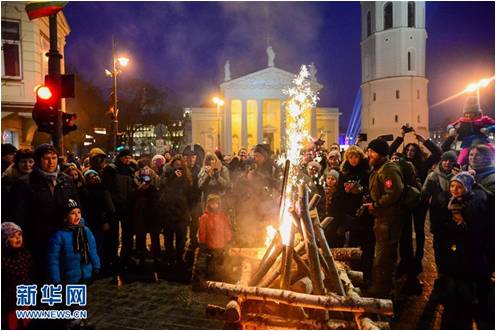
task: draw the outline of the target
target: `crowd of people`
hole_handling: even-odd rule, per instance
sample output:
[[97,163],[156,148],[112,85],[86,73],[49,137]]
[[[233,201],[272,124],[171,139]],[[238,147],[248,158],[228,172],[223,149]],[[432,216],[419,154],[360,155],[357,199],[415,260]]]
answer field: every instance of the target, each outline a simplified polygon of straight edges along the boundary
[[[15,307],[15,286],[21,284],[63,284],[88,282],[96,276],[109,276],[144,267],[150,259],[155,267],[165,266],[171,272],[187,269],[195,250],[206,254],[209,270],[221,269],[226,247],[261,247],[265,238],[265,227],[278,219],[282,169],[267,145],[260,144],[250,149],[242,148],[235,156],[223,156],[219,151],[205,154],[199,145],[189,145],[180,153],[169,152],[136,160],[130,150],[124,148],[111,161],[101,148],[93,148],[81,161],[73,155],[64,158],[51,144],[42,144],[33,151],[3,144],[2,150],[2,321],[9,328],[22,327],[12,314]],[[474,319],[480,327],[494,327],[494,150],[485,142],[469,146],[465,165],[456,163],[461,160],[449,144],[439,146],[413,131],[404,129],[391,145],[381,138],[372,139],[364,149],[355,144],[342,151],[337,143],[325,148],[320,138],[302,150],[300,175],[310,192],[321,196],[317,209],[321,220],[329,216],[334,219],[324,231],[330,247],[360,247],[363,252],[361,260],[351,267],[364,273],[364,296],[386,298],[396,291],[395,278],[406,277],[402,291],[409,296],[422,293],[422,284],[417,277],[422,271],[425,237],[425,219],[429,216],[438,275],[435,290],[444,306],[444,326],[448,328],[470,328]],[[404,139],[408,133],[416,141],[404,145]],[[150,234],[151,250],[147,248],[146,234]]]

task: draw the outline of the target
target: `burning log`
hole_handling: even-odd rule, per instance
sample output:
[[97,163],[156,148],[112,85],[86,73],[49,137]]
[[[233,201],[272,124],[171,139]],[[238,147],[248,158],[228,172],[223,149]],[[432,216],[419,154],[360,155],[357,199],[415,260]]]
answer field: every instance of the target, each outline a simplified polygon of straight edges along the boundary
[[245,300],[251,300],[268,301],[282,303],[292,306],[297,306],[322,310],[337,311],[343,311],[361,313],[375,313],[385,315],[393,315],[392,300],[373,298],[360,298],[340,296],[332,293],[325,295],[314,295],[294,292],[293,291],[267,288],[253,287],[247,287],[218,282],[207,281],[207,287],[209,291],[222,294],[229,296],[236,296],[240,299]]
[[209,318],[219,320],[225,320],[225,313],[226,309],[223,307],[218,306],[216,305],[208,304],[206,310],[206,316]]
[[325,237],[324,231],[320,225],[318,214],[313,220],[313,225],[317,240],[321,249],[323,259],[326,263],[329,274],[328,278],[330,282],[332,291],[341,295],[344,295],[345,293],[338,274],[330,248]]
[[304,238],[305,247],[309,258],[310,276],[314,285],[314,292],[317,294],[324,294],[324,285],[321,273],[321,268],[315,236],[314,229],[310,217],[308,207],[308,191],[303,185],[299,185],[299,195],[301,215],[301,221]]
[[253,276],[249,283],[250,287],[251,286],[258,284],[263,277],[271,267],[279,256],[283,248],[282,245],[276,245],[272,254],[270,254],[268,258],[264,261],[261,262],[256,273]]
[[338,261],[343,261],[360,260],[362,255],[362,252],[360,248],[332,248],[331,251],[333,258]]
[[241,277],[239,283],[240,285],[244,285],[244,286],[248,285],[249,280],[251,277],[252,273],[252,269],[253,267],[251,262],[247,261],[243,261],[241,265]]

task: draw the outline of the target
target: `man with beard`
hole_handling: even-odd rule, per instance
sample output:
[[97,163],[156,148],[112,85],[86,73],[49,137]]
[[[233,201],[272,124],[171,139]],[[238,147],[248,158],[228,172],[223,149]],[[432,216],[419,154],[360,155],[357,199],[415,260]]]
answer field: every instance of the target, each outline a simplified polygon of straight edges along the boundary
[[403,189],[403,185],[401,171],[398,165],[388,160],[389,148],[387,142],[381,139],[374,139],[369,144],[367,150],[369,165],[373,167],[369,180],[369,189],[372,202],[365,204],[374,217],[374,232],[376,241],[375,250],[375,254],[372,273],[372,285],[368,290],[366,296],[384,298],[388,297],[392,288],[393,274],[394,269],[397,258],[398,245],[401,233],[402,226],[400,201]]

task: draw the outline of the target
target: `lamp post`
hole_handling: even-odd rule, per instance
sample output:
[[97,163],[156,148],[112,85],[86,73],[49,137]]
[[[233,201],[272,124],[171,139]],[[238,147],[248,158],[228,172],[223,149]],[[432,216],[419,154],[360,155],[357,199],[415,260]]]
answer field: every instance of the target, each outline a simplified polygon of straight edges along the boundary
[[485,78],[478,81],[480,82],[475,82],[470,84],[465,88],[464,92],[470,92],[468,93],[476,92],[477,99],[477,103],[480,104],[480,88],[483,87],[487,87],[490,83],[491,81],[495,79],[494,75],[493,77],[489,78]]
[[216,96],[211,100],[216,104],[217,112],[218,127],[217,134],[218,148],[220,151],[220,114],[220,107],[224,105],[224,100]]
[[116,150],[117,144],[118,126],[118,112],[117,83],[117,76],[122,72],[121,68],[126,67],[129,62],[129,58],[121,56],[116,57],[115,46],[115,40],[113,35],[112,38],[112,62],[113,64],[112,71],[105,69],[106,76],[113,78],[112,95],[112,106],[111,110],[112,116],[112,149],[115,154]]

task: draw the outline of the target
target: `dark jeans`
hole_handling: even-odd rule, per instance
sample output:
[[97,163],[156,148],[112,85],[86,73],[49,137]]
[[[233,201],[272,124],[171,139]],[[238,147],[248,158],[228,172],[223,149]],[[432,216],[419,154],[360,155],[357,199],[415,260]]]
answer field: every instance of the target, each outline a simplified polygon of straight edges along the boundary
[[[403,224],[400,241],[400,263],[399,268],[411,277],[417,277],[422,271],[422,261],[424,253],[425,233],[424,229],[425,223],[426,209],[423,203],[412,211],[408,210],[405,210],[402,219]],[[416,240],[416,248],[414,253],[413,240],[413,229],[415,229]],[[412,224],[412,217],[413,219],[413,227]]]
[[128,210],[121,210],[118,215],[118,219],[121,221],[122,241],[121,253],[120,255],[123,260],[125,260],[129,258],[131,254],[133,246],[133,228],[131,216],[131,212],[125,212]]
[[170,262],[172,262],[174,258],[178,264],[183,264],[183,256],[185,247],[186,237],[186,231],[187,227],[185,222],[169,222],[165,224],[165,228],[164,232],[165,236],[165,241],[166,255]]
[[360,247],[362,251],[362,256],[360,261],[358,267],[363,273],[363,278],[365,282],[371,282],[372,278],[372,270],[374,258],[375,239],[373,231],[373,227],[371,224],[370,228],[352,228],[350,235],[350,247]]
[[198,202],[198,203],[195,207],[191,208],[190,214],[191,220],[190,218],[189,229],[189,237],[188,250],[193,250],[197,248],[198,246],[198,239],[199,219],[201,217],[202,213],[201,202]]

